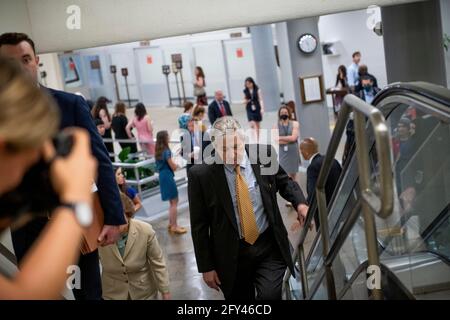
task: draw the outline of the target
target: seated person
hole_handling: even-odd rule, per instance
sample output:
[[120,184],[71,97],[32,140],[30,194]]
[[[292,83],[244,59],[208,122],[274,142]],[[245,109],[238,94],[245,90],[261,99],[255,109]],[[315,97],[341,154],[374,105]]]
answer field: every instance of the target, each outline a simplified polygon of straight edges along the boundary
[[[307,171],[307,201],[310,206],[314,201],[316,186],[320,171],[325,157],[319,153],[317,141],[313,138],[305,138],[300,145],[300,150],[302,155],[305,160],[310,161]],[[342,170],[340,165],[337,160],[334,160],[325,186],[326,201],[328,205],[339,180]],[[314,216],[316,227],[319,228],[318,214]]]
[[[164,258],[163,253],[157,240],[155,232],[150,224],[137,220],[133,219],[131,215],[126,214],[127,225],[122,231],[121,236],[115,245],[108,246],[99,248],[100,261],[102,265],[102,282],[103,298],[107,300],[152,300],[157,298],[158,292],[162,293],[162,297],[165,301],[170,299],[169,285],[169,277]],[[127,211],[124,205],[124,211]]]
[[[121,168],[116,168],[115,173],[116,181],[119,187],[120,192],[124,195],[125,195],[133,202],[134,206],[134,210],[133,214],[138,211],[142,208],[142,203],[135,189],[127,186],[125,178]],[[125,201],[122,201],[122,205],[123,203]]]

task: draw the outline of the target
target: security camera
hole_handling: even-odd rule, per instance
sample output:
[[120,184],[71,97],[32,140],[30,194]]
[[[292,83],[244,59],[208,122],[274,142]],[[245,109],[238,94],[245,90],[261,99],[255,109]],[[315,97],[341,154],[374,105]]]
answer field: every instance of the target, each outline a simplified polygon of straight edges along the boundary
[[383,34],[382,26],[382,22],[380,21],[376,23],[373,29],[374,33],[378,35],[378,36],[382,36]]

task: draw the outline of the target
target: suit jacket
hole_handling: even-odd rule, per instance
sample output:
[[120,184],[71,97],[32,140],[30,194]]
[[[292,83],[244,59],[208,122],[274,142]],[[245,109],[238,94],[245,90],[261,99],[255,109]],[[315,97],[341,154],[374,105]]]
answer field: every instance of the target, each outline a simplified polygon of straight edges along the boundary
[[[323,155],[317,154],[312,160],[307,170],[307,182],[308,202],[311,206],[314,196],[318,177],[325,157]],[[325,187],[326,200],[328,204],[331,199],[332,195],[341,175],[342,169],[338,161],[334,159],[327,181]]]
[[[222,116],[219,105],[215,99],[208,107],[208,117],[211,124],[212,126],[216,120]],[[223,100],[224,107],[226,112],[226,115],[231,116],[232,116],[230,105],[227,101]]]
[[[223,164],[213,163],[215,164],[200,164],[192,167],[188,173],[188,193],[192,235],[198,270],[201,274],[215,269],[220,279],[222,291],[226,294],[231,292],[234,284],[237,268],[237,262],[240,240],[233,205],[227,182]],[[287,234],[277,203],[277,192],[296,207],[301,203],[307,203],[298,184],[292,180],[278,164],[276,151],[269,146],[261,145],[251,145],[246,147],[254,174],[259,185],[265,212],[267,216],[270,228],[273,232],[283,258],[294,275],[293,264],[291,257],[290,246]],[[276,165],[277,171],[275,175],[261,175],[261,167],[270,167],[271,162]],[[267,155],[270,162],[265,165],[256,150],[260,149],[263,155]]]
[[108,152],[102,139],[98,132],[91,116],[87,102],[81,96],[57,90],[46,88],[59,107],[60,111],[60,129],[68,127],[80,127],[86,129],[89,133],[91,142],[92,154],[97,159],[98,165],[98,176],[97,181],[98,193],[104,213],[104,223],[107,225],[120,225],[125,224],[124,216],[118,188],[116,183],[111,161],[109,157]]
[[147,223],[134,219],[130,219],[128,238],[123,259],[121,256],[116,244],[99,248],[100,259],[102,266],[102,276],[103,298],[109,300],[127,300],[128,296],[133,300],[147,300],[155,298],[158,291],[165,293],[169,292],[169,278],[163,254],[156,237],[153,228]]

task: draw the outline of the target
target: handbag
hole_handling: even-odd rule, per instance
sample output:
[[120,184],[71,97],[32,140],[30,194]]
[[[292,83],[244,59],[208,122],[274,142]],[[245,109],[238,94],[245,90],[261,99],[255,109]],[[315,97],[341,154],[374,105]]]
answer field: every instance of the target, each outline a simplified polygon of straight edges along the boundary
[[201,96],[206,95],[206,91],[205,91],[204,87],[200,87],[196,85],[194,85],[194,96]]

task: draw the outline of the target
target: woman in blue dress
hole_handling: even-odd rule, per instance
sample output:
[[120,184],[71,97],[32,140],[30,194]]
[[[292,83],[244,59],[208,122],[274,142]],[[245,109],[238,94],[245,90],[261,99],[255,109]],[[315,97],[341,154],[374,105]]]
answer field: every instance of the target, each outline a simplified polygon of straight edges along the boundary
[[168,132],[164,130],[157,133],[157,138],[155,150],[156,167],[159,173],[159,183],[162,201],[169,201],[170,205],[169,212],[169,222],[168,229],[170,233],[182,234],[187,232],[186,228],[178,226],[177,221],[178,192],[174,177],[174,172],[178,167],[173,160],[169,145],[169,136]]

